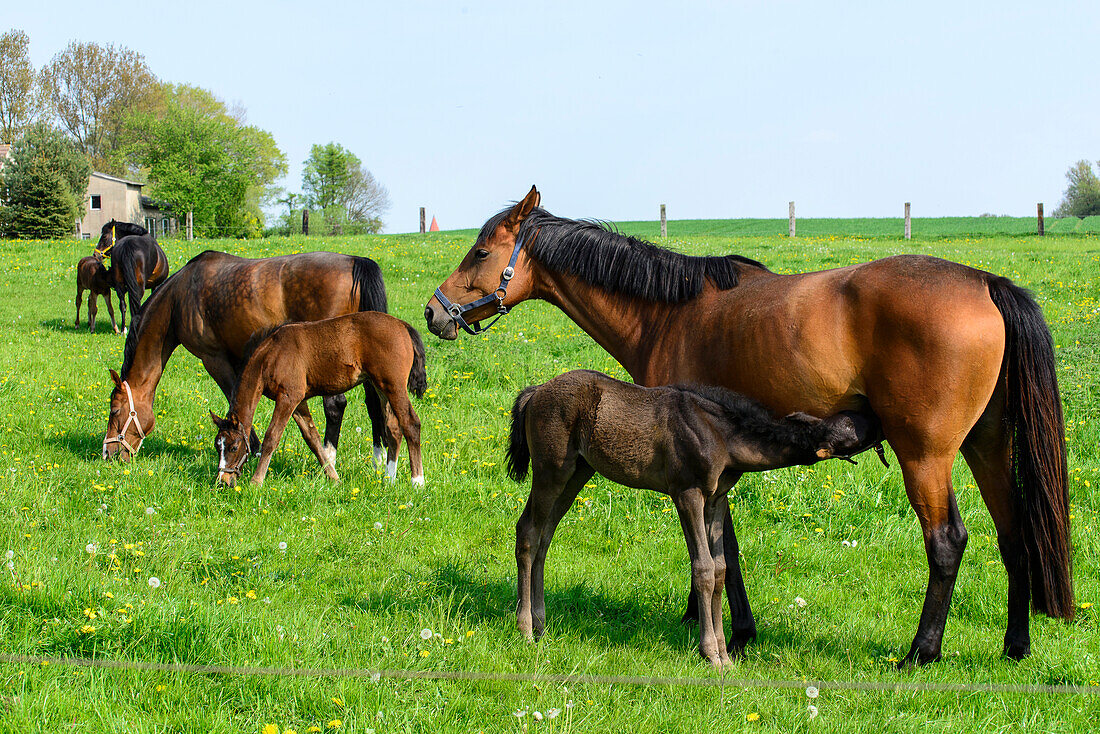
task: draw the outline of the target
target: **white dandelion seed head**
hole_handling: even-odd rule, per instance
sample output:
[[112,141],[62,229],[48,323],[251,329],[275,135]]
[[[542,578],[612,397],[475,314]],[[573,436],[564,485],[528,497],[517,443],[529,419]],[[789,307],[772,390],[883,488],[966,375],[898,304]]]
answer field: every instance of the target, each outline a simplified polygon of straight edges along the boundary
[[542,713],[536,710],[537,711],[534,711],[532,715],[534,719],[538,721],[542,721],[544,717]]
[[551,720],[557,717],[561,713],[561,709],[555,708],[550,708],[546,713],[546,717]]
[[157,589],[161,586],[161,582],[159,578],[154,576],[149,578],[148,582],[149,586],[153,589]]
[[806,694],[808,698],[812,699],[816,699],[819,695],[819,691],[817,687],[813,686],[806,687]]
[[89,543],[85,546],[85,550],[88,554],[93,555],[97,552],[97,547],[95,543]]
[[278,548],[280,551],[285,553],[288,547],[288,544],[284,541],[282,541],[278,543]]
[[381,674],[376,672],[371,674],[370,678],[371,678],[372,682],[379,682],[381,678]]
[[425,628],[420,631],[420,637],[424,640],[428,640],[432,638],[433,634],[432,630]]
[[520,709],[513,712],[513,716],[520,719],[526,716],[527,712],[525,709]]
[[375,522],[373,527],[377,530],[382,530],[384,525],[380,522]]
[[799,596],[794,598],[794,604],[800,608],[804,608],[807,606],[807,602],[803,598]]
[[5,558],[9,560],[13,559],[14,555],[14,551],[9,549],[10,550],[7,550],[5,554]]
[[818,711],[817,707],[813,705],[808,705],[808,715],[809,713],[808,719],[813,720],[818,715]]
[[146,516],[151,516],[155,514],[156,511],[155,508],[150,506],[151,507],[146,507],[145,512]]

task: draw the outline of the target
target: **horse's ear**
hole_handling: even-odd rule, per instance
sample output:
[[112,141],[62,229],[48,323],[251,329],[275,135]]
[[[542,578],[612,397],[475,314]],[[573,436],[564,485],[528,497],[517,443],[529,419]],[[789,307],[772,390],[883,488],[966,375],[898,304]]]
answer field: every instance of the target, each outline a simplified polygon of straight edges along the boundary
[[117,387],[121,388],[122,384],[122,380],[116,371],[110,368],[108,368],[109,373],[113,381]]
[[225,421],[218,416],[212,409],[209,412],[213,425],[220,430],[223,428]]
[[510,228],[515,228],[539,205],[541,198],[536,186],[532,185],[531,189],[525,197],[512,208],[505,221],[506,225]]

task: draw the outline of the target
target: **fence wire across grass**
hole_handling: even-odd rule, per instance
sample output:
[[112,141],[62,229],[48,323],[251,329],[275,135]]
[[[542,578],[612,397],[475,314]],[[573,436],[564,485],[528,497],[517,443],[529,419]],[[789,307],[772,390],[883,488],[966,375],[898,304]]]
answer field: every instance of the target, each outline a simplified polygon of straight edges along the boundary
[[556,674],[550,673],[508,673],[504,672],[342,668],[292,668],[172,663],[74,657],[55,657],[0,653],[0,663],[12,665],[65,666],[91,669],[253,677],[332,678],[383,680],[425,680],[471,682],[555,683],[573,685],[607,685],[629,687],[667,687],[863,691],[873,692],[962,693],[1077,695],[1100,698],[1100,686],[1022,684],[858,681],[792,680],[752,679],[724,677],[676,677],[597,675],[581,673]]

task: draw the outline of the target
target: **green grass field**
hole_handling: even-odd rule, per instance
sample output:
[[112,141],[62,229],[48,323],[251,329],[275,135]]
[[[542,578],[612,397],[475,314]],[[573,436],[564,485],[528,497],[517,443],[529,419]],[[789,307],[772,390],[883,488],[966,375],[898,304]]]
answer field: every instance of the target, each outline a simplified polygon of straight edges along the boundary
[[[166,243],[173,269],[208,247],[256,257],[319,248],[369,255],[382,264],[393,312],[423,331],[428,351],[429,394],[414,404],[422,420],[427,485],[411,487],[404,455],[397,483],[386,484],[371,466],[368,419],[359,394],[349,401],[339,462],[342,483],[328,484],[296,431],[288,430],[263,488],[215,489],[210,408],[222,413],[225,400],[196,359],[180,349],[169,363],[157,395],[157,428],[130,466],[100,462],[111,367],[120,367],[123,342],[103,325],[95,336],[73,328],[75,262],[91,248],[88,242],[0,242],[0,452],[0,544],[14,553],[0,592],[0,653],[222,665],[688,677],[718,677],[695,654],[695,629],[679,625],[689,572],[682,536],[668,499],[594,479],[562,523],[547,565],[548,635],[537,645],[526,644],[515,631],[514,528],[528,489],[508,480],[502,466],[509,408],[518,388],[582,366],[625,377],[621,368],[561,313],[542,303],[524,303],[485,336],[442,343],[423,329],[422,305],[473,242],[471,232],[420,235]],[[948,623],[943,662],[915,670],[896,671],[916,628],[927,570],[920,532],[895,463],[887,470],[871,457],[747,476],[731,501],[760,635],[726,676],[730,678],[888,683],[1100,686],[1100,432],[1100,237],[997,236],[915,229],[912,242],[871,232],[786,238],[734,224],[672,222],[670,246],[690,253],[741,253],[784,273],[838,266],[905,252],[926,253],[992,270],[1033,289],[1054,332],[1067,422],[1078,615],[1073,623],[1033,619],[1033,656],[1019,664],[1000,658],[1007,585],[990,519],[962,461],[954,478],[970,538]],[[822,690],[811,721],[802,689],[738,688],[239,676],[83,669],[57,665],[0,664],[0,731],[152,732],[309,731],[371,732],[812,731],[1087,731],[1100,716],[1099,696],[1012,693]],[[623,230],[653,236],[657,223],[624,223]]]

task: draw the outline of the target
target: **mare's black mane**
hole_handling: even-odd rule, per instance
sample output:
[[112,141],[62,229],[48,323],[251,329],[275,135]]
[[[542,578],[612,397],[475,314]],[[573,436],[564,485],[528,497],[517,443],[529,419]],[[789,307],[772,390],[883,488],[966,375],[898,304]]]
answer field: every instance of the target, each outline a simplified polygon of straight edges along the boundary
[[[574,220],[557,217],[540,208],[535,208],[522,222],[517,236],[525,240],[523,247],[530,256],[552,270],[570,273],[593,285],[618,293],[654,302],[679,303],[693,299],[701,293],[706,279],[721,291],[737,286],[743,267],[766,269],[760,262],[737,255],[721,256],[689,256],[656,246],[644,240],[617,232],[607,223],[589,220]],[[483,226],[478,237],[479,242],[487,241],[512,209],[507,208],[488,220]]]

